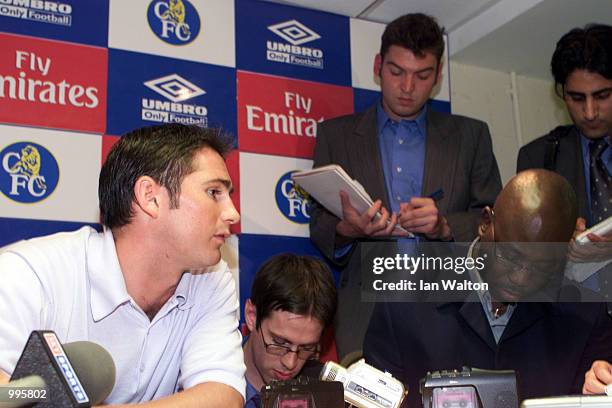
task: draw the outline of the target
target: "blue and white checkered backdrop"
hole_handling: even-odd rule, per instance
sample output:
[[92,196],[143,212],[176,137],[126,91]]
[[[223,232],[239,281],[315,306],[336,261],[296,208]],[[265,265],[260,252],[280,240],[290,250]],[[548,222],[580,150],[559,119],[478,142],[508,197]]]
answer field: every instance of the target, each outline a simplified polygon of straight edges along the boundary
[[[292,170],[310,168],[318,121],[363,110],[377,100],[379,93],[372,67],[384,25],[322,12],[254,0],[107,0],[85,1],[0,0],[0,246],[21,239],[79,227],[84,224],[98,225],[97,186],[100,167],[111,145],[125,132],[138,127],[166,122],[191,123],[221,128],[235,136],[237,149],[228,159],[228,169],[237,188],[232,197],[243,218],[222,253],[234,271],[242,303],[249,293],[253,275],[259,264],[275,253],[287,251],[321,256],[308,240],[308,205],[294,190],[289,175]],[[443,80],[432,104],[435,110],[450,111],[447,60]]]

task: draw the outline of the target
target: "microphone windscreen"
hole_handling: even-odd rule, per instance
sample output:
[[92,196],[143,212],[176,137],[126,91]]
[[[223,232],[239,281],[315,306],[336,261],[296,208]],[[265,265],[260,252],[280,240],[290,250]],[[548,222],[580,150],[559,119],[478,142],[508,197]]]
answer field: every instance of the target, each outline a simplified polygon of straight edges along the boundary
[[115,382],[116,369],[113,359],[106,349],[95,343],[88,341],[77,341],[63,344],[63,348],[79,379],[85,391],[89,397],[92,405],[96,405],[101,403],[106,399],[113,389]]

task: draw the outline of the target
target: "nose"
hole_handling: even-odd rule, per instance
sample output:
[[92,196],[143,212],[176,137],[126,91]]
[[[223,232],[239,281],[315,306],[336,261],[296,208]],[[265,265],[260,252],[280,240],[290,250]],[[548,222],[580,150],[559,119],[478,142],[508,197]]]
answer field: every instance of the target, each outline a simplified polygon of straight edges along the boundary
[[224,209],[223,210],[222,215],[223,221],[228,223],[231,225],[237,223],[240,219],[240,215],[235,207],[233,203],[233,200],[229,199],[227,200],[226,201],[226,205]]
[[287,370],[291,371],[295,369],[297,365],[298,361],[297,352],[289,351],[288,353],[284,355],[281,359],[281,361],[283,365]]
[[513,284],[519,287],[523,287],[528,286],[530,281],[533,277],[531,276],[530,272],[526,266],[522,265],[516,265],[508,275],[508,280]]
[[401,88],[402,92],[407,93],[411,93],[414,89],[415,82],[413,74],[407,73],[406,72],[402,78],[401,84]]
[[597,119],[598,113],[598,105],[594,98],[590,96],[586,98],[586,99],[584,107],[584,111],[585,119],[591,121]]

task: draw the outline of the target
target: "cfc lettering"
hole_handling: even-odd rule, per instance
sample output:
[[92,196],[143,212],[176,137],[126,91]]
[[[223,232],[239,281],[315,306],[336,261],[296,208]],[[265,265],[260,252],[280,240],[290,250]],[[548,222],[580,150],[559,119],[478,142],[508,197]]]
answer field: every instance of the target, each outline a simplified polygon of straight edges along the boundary
[[164,2],[157,2],[154,7],[155,16],[162,22],[162,31],[161,36],[164,38],[169,38],[169,33],[173,34],[181,41],[187,42],[191,37],[191,33],[189,25],[173,16],[173,15],[168,4]]
[[19,154],[14,152],[9,152],[2,158],[2,166],[5,171],[10,174],[11,180],[11,189],[8,195],[17,196],[20,194],[20,190],[27,189],[30,195],[37,197],[42,197],[46,192],[46,182],[44,176],[37,174],[36,175],[20,174],[19,170],[16,168],[15,163],[18,163],[21,159]]
[[284,197],[288,200],[289,206],[289,217],[296,217],[298,212],[303,216],[307,218],[311,218],[308,211],[308,201],[302,198],[295,189],[293,181],[291,179],[287,179],[282,182],[281,187],[281,191]]

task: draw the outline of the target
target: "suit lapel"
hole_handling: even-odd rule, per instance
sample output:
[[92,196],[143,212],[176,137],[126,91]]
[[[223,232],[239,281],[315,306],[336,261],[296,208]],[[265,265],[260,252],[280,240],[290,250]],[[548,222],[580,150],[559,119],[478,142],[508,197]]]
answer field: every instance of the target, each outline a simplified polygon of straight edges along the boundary
[[482,304],[478,301],[468,301],[462,303],[459,310],[460,315],[471,329],[481,338],[484,343],[488,345],[491,350],[495,351],[497,347],[492,331],[484,312],[482,308]]
[[[423,177],[422,196],[426,196],[441,188],[445,191],[445,197],[439,204],[440,213],[446,213],[453,186],[457,155],[452,152],[459,152],[459,139],[457,130],[441,115],[429,108],[427,114],[427,131],[425,155],[425,165]],[[352,164],[353,177],[359,180],[374,200],[380,197],[385,208],[390,208],[387,190],[381,161],[377,127],[376,104],[365,112],[355,127],[354,136],[347,147],[353,150],[355,160]]]
[[[505,341],[524,332],[547,315],[549,306],[545,303],[531,302],[525,302],[523,303],[518,303],[507,325],[499,342],[499,346]],[[487,318],[482,308],[482,304],[478,301],[467,301],[459,304],[459,314],[465,322],[481,339],[491,350],[496,351],[498,346],[494,339],[492,331]],[[442,307],[443,303],[437,307]]]
[[509,339],[520,334],[532,326],[546,315],[548,306],[544,303],[534,302],[525,302],[521,303],[517,303],[517,306],[512,315],[506,327],[500,340],[500,344]]
[[580,135],[574,125],[566,137],[561,138],[559,150],[559,156],[556,161],[557,171],[567,179],[574,186],[578,201],[579,211],[579,215],[587,219],[589,212],[584,170],[584,164],[580,139]]
[[426,196],[441,188],[445,193],[445,198],[438,203],[441,214],[447,213],[449,200],[452,193],[452,188],[454,184],[455,166],[457,158],[457,154],[452,154],[459,151],[458,145],[459,141],[457,135],[459,134],[445,118],[428,107],[427,118],[427,129],[425,159],[425,165],[423,177],[423,182],[421,195]]
[[363,186],[370,195],[373,200],[381,199],[386,210],[390,208],[384,175],[381,162],[377,126],[376,105],[367,110],[356,125],[353,138],[349,142],[349,146],[353,148],[355,161],[352,163],[353,175]]

